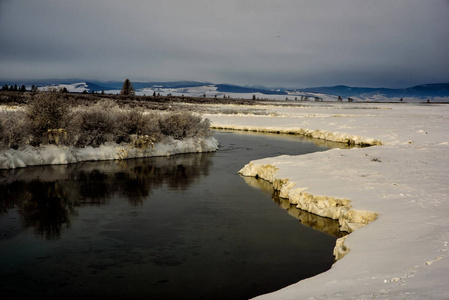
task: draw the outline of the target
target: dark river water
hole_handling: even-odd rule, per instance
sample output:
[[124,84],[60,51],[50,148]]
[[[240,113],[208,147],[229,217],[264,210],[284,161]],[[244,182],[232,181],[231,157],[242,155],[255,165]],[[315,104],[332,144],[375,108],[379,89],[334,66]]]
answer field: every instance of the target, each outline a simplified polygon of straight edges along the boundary
[[300,211],[278,197],[268,182],[239,176],[237,171],[251,160],[284,154],[299,154],[327,150],[331,145],[293,136],[214,132],[222,147],[215,153],[179,155],[171,157],[102,162],[89,162],[70,165],[36,167],[0,172],[0,299],[80,299],[84,297],[100,299],[245,299],[276,290],[329,269],[333,262],[332,251],[339,233],[336,222]]

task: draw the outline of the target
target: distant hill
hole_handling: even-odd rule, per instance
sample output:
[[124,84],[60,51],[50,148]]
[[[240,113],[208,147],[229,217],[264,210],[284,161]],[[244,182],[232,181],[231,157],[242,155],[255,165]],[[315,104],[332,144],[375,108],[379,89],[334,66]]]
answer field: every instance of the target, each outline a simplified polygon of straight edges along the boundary
[[[449,97],[449,83],[427,84],[419,85],[403,89],[356,87],[341,85],[326,87],[318,87],[299,89],[284,89],[282,88],[272,89],[261,86],[252,86],[254,87],[226,84],[216,84],[208,82],[188,81],[174,81],[172,82],[132,82],[137,94],[149,94],[155,92],[163,94],[202,96],[204,93],[209,97],[218,96],[228,96],[249,98],[255,95],[259,98],[268,98],[282,100],[289,97],[304,96],[324,98],[328,100],[336,99],[339,96],[344,99],[350,97],[356,98],[360,100],[378,99],[385,98],[386,102],[390,98],[417,98],[421,99],[437,97]],[[123,81],[110,81],[86,80],[76,78],[61,80],[56,79],[38,80],[16,81],[0,81],[0,87],[5,84],[12,85],[16,84],[20,86],[24,84],[28,87],[32,85],[36,85],[41,88],[50,87],[65,87],[71,92],[99,92],[104,91],[110,93],[118,93],[123,85]]]
[[378,95],[388,98],[393,97],[416,97],[420,98],[433,97],[449,97],[449,83],[440,83],[438,84],[428,84],[420,85],[403,89],[375,88],[353,87],[341,85],[330,87],[319,87],[302,89],[297,91],[312,93],[320,93],[340,96],[344,98],[349,97],[369,98]]
[[251,94],[259,93],[267,95],[288,95],[287,91],[272,90],[260,88],[245,87],[236,85],[220,84],[218,84],[214,86],[216,86],[218,92],[233,93],[253,93]]
[[449,83],[441,83],[437,84],[430,84],[420,85],[412,87],[405,89],[405,93],[409,95],[417,95],[421,97],[445,97],[449,96]]

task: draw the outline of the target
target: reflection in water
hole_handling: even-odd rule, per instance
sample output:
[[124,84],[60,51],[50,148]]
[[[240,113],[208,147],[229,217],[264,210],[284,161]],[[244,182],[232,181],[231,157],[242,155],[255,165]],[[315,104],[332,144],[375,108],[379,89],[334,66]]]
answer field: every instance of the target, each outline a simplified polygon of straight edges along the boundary
[[252,177],[243,177],[246,183],[250,186],[272,193],[272,198],[275,203],[288,212],[288,214],[297,219],[303,224],[314,229],[319,230],[337,238],[341,237],[348,234],[339,230],[339,225],[338,221],[328,218],[322,217],[312,213],[299,209],[294,205],[290,203],[288,199],[278,197],[280,192],[273,189],[273,185],[269,182],[265,180]]
[[59,182],[43,182],[36,180],[26,183],[23,181],[15,181],[9,185],[0,184],[1,201],[0,199],[1,214],[7,213],[8,209],[18,208],[18,212],[22,218],[22,222],[24,226],[33,228],[36,235],[42,236],[48,239],[55,239],[60,237],[61,230],[62,226],[70,227],[70,218],[77,213],[68,199],[67,192]]
[[35,234],[50,239],[60,238],[62,227],[70,227],[72,217],[77,215],[76,207],[103,205],[108,203],[112,197],[119,196],[127,199],[132,206],[141,206],[150,195],[153,189],[160,188],[165,184],[172,189],[186,190],[199,176],[208,176],[212,153],[205,153],[193,155],[179,155],[171,157],[162,157],[121,161],[91,162],[69,165],[51,166],[28,168],[25,172],[21,170],[0,171],[0,215],[7,213],[11,209],[16,208],[21,218],[23,225],[34,229]]

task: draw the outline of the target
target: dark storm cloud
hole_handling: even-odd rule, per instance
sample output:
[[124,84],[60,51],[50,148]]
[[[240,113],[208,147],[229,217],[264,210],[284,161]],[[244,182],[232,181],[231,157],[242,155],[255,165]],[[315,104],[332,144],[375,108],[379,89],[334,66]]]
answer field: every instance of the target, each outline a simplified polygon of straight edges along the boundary
[[4,1],[0,3],[0,78],[20,78],[73,77],[122,80],[125,76],[137,80],[199,80],[230,83],[296,87],[340,84],[374,86],[408,86],[414,84],[449,81],[449,17],[449,0],[398,0],[394,1],[320,0],[316,1],[212,0],[137,1],[99,0],[90,1],[52,0],[28,1],[24,0]]

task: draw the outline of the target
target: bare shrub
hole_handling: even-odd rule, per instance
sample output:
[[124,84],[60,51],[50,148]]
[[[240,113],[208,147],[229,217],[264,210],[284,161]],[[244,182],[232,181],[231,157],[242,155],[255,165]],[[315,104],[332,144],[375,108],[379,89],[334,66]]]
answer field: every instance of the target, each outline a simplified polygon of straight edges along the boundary
[[107,142],[129,143],[137,147],[148,147],[163,140],[167,135],[179,140],[192,137],[210,137],[209,121],[188,112],[177,112],[159,113],[144,111],[144,108],[133,107],[120,108],[115,101],[102,99],[95,103],[85,101],[82,105],[72,107],[61,92],[52,91],[43,93],[37,93],[23,112],[18,111],[10,112],[0,112],[3,116],[0,120],[0,149],[17,148],[21,145],[30,144],[34,146],[41,144],[72,145],[78,147],[92,146],[97,147]]
[[145,121],[143,116],[143,112],[137,109],[130,110],[124,110],[115,114],[116,118],[116,122],[115,139],[117,143],[126,142],[131,142],[131,135],[138,135],[142,134],[141,129],[144,125]]
[[155,113],[146,113],[137,108],[129,110],[123,110],[120,112],[115,114],[116,118],[116,124],[115,139],[117,143],[124,142],[128,142],[128,143],[145,145],[160,141],[162,138],[161,130],[159,124],[160,116]]
[[183,140],[181,139],[197,136],[205,137],[210,135],[209,130],[209,120],[202,120],[201,116],[196,116],[190,113],[186,112],[179,112],[175,113],[172,113],[162,118],[159,122],[160,129],[162,134],[173,137],[174,139]]
[[60,92],[53,91],[37,93],[26,108],[25,112],[29,123],[30,132],[32,136],[31,145],[38,145],[41,143],[49,143],[48,139],[47,132],[56,129],[64,129],[67,125],[69,118],[70,107],[64,100]]
[[16,149],[21,145],[27,144],[30,139],[30,131],[29,124],[27,121],[25,113],[21,111],[16,111],[14,112],[9,111],[1,113],[0,126],[0,149],[7,149],[11,148]]
[[160,127],[159,123],[160,119],[161,118],[159,114],[153,113],[145,113],[142,115],[143,121],[140,130],[139,134],[147,136],[150,136],[153,140],[155,142],[159,142],[163,137]]
[[72,127],[74,132],[73,143],[78,147],[83,147],[90,146],[97,147],[103,144],[114,140],[115,121],[110,112],[98,105],[79,112],[74,116],[71,127]]

